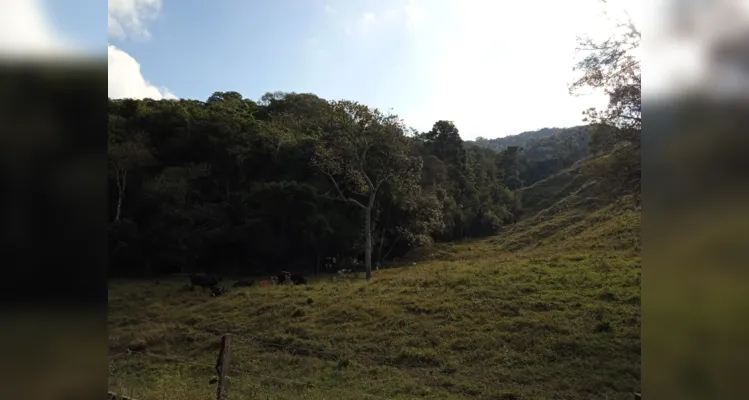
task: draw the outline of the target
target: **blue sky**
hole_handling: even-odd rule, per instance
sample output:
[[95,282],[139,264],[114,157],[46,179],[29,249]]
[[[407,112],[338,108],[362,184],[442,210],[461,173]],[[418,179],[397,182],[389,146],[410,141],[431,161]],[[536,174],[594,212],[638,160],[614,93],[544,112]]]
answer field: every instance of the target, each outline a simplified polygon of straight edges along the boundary
[[[567,86],[573,76],[575,37],[590,31],[602,32],[598,0],[528,0],[511,4],[494,0],[284,0],[264,1],[240,0],[110,0],[108,9],[110,97],[175,97],[205,100],[215,91],[237,91],[254,100],[269,91],[311,92],[328,99],[350,99],[400,115],[406,123],[424,132],[438,119],[454,120],[465,139],[502,136],[545,127],[580,125],[582,110],[603,100],[599,94],[577,98],[568,95]],[[71,29],[86,41],[97,43],[91,31]],[[91,0],[91,9],[82,14],[93,17],[95,6]]]
[[179,97],[206,99],[216,90],[235,90],[250,98],[259,98],[264,92],[277,90],[315,93],[326,98],[350,97],[371,103],[387,104],[390,100],[387,90],[396,91],[388,81],[418,83],[419,76],[410,63],[393,63],[393,60],[406,60],[411,46],[395,32],[386,32],[370,43],[360,42],[344,35],[345,29],[326,9],[328,2],[311,0],[242,1],[238,0],[218,1],[206,8],[207,1],[186,0],[178,2],[164,2],[159,17],[149,24],[150,40],[127,41],[114,38],[109,41],[140,62],[142,74],[150,81],[167,88]]
[[103,48],[106,42],[101,32],[105,29],[105,23],[102,17],[104,10],[104,3],[100,0],[45,0],[43,8],[49,19],[52,30],[56,32],[64,32],[66,37],[77,46],[91,53],[96,52],[103,55]]

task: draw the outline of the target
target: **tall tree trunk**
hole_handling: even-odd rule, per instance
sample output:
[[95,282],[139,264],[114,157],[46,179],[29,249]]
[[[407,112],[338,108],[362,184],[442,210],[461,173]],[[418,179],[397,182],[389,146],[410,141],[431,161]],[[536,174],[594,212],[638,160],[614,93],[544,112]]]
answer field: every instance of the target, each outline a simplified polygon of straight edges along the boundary
[[116,174],[116,181],[118,188],[118,199],[114,221],[115,222],[119,222],[121,215],[121,210],[125,191],[127,182],[127,170],[123,170],[122,174],[118,171]]
[[372,207],[370,206],[365,209],[365,260],[366,280],[369,281],[372,276],[372,242],[371,219],[371,215]]
[[[384,258],[382,255],[382,252],[386,231],[384,227],[381,232],[381,236],[378,248],[378,265],[381,264]],[[388,207],[384,226],[385,225],[389,222],[390,211],[392,204],[393,203],[388,203]]]

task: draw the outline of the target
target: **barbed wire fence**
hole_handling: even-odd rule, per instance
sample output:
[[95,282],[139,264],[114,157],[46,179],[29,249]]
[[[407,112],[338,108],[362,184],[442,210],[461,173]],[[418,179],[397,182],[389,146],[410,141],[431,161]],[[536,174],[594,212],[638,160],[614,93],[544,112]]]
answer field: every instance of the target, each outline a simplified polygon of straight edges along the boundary
[[[307,381],[279,377],[233,366],[229,369],[224,366],[223,371],[220,364],[228,365],[229,344],[225,344],[228,337],[234,342],[254,344],[248,340],[236,339],[235,335],[225,333],[222,337],[222,347],[216,365],[193,361],[178,357],[158,354],[145,350],[130,350],[109,356],[108,360],[112,360],[125,357],[145,357],[202,368],[207,371],[207,382],[218,384],[216,398],[220,400],[228,400],[229,396],[230,378],[237,377],[251,377],[260,380],[274,381],[283,384],[312,388],[327,392],[334,392],[347,395],[353,398],[384,399],[389,398],[367,392],[338,388]],[[147,399],[133,399],[131,395],[109,392],[109,399],[141,400]],[[271,392],[254,390],[255,396],[274,396]],[[277,347],[293,351],[298,350],[289,346],[277,345]],[[326,354],[328,358],[336,358],[331,354]],[[215,375],[208,375],[208,371],[213,371]],[[209,376],[214,377],[208,381]]]
[[[347,354],[340,354],[307,347],[276,343],[250,335],[240,335],[232,334],[232,343],[244,344],[254,347],[271,347],[286,352],[291,355],[308,356],[312,355],[320,359],[346,363],[353,362],[364,367],[378,366],[390,368],[392,372],[398,373],[401,377],[406,376],[412,377],[417,372],[430,376],[441,373],[441,367],[422,367],[392,363],[380,360]],[[110,356],[110,360],[124,356],[146,356],[178,362],[182,359],[176,357],[160,355],[146,351],[123,352]],[[319,385],[281,378],[270,377],[265,374],[232,368],[236,372],[248,372],[249,377],[253,375],[281,381],[285,380],[291,383],[323,388]],[[484,387],[497,386],[496,382],[469,380],[461,377],[461,381]],[[376,383],[382,381],[392,381],[392,377],[386,377],[378,380],[370,377],[366,380],[370,383]],[[191,365],[201,365],[208,368],[209,364],[202,364],[191,361],[186,362]],[[370,393],[355,392],[365,397],[369,395],[378,397]]]
[[[328,393],[333,392],[353,398],[388,399],[388,397],[363,391],[350,389],[344,389],[302,380],[279,377],[243,368],[237,368],[234,362],[229,369],[225,366],[223,372],[219,366],[225,359],[227,367],[230,360],[229,356],[232,343],[275,348],[287,352],[292,355],[298,355],[305,356],[314,355],[318,358],[330,361],[352,361],[364,367],[378,366],[390,368],[402,376],[414,377],[414,374],[420,373],[419,377],[432,377],[443,372],[440,367],[424,367],[398,364],[365,357],[339,354],[328,351],[274,342],[248,334],[239,335],[235,334],[223,334],[222,343],[216,365],[212,365],[204,362],[198,362],[174,356],[154,353],[147,350],[129,350],[112,355],[107,358],[111,360],[123,357],[144,357],[206,369],[207,383],[214,383],[218,384],[216,396],[217,400],[228,400],[231,379],[249,377],[257,379],[261,384],[263,380],[291,386],[316,389]],[[483,380],[472,379],[460,376],[461,382],[468,383],[478,387],[498,389],[498,382],[491,382]],[[251,389],[249,393],[242,393],[240,397],[245,398],[249,394],[257,398],[264,398],[269,399],[279,394],[260,389],[259,385]],[[109,392],[109,400],[150,400],[148,399],[135,399],[123,394],[117,394]],[[368,383],[376,383],[384,381],[391,381],[393,377],[386,377],[381,379],[369,379]],[[641,393],[632,393],[635,400],[641,400]],[[584,399],[567,393],[565,398]],[[226,337],[230,337],[229,344],[224,345]],[[475,393],[464,393],[469,397],[474,397]],[[227,379],[222,380],[222,372]],[[208,376],[213,378],[208,382]]]

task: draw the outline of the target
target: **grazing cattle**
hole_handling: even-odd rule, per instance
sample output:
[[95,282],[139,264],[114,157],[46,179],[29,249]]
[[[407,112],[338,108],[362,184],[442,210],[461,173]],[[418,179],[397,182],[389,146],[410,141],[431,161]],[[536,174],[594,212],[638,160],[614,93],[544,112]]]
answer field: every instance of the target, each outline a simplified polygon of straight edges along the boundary
[[219,283],[221,279],[215,275],[203,274],[190,274],[190,281],[192,286],[199,286],[205,288],[210,288],[215,286]]
[[285,284],[289,285],[293,284],[292,275],[291,273],[286,271],[282,271],[278,276],[278,280],[279,284]]
[[307,284],[307,280],[302,275],[285,271],[281,271],[275,276],[271,278],[278,284],[295,284],[293,285]]
[[227,289],[225,287],[221,286],[213,286],[209,288],[211,292],[210,296],[213,297],[217,297],[223,294],[227,293]]
[[299,274],[292,274],[291,276],[292,282],[296,285],[300,285],[304,284],[305,285],[308,283],[306,278],[303,276]]
[[233,287],[249,287],[253,285],[254,283],[254,281],[250,280],[246,281],[239,281],[234,284]]
[[289,272],[285,271],[281,271],[275,276],[271,278],[274,279],[274,280],[276,284],[286,284],[287,282],[291,283],[291,275]]

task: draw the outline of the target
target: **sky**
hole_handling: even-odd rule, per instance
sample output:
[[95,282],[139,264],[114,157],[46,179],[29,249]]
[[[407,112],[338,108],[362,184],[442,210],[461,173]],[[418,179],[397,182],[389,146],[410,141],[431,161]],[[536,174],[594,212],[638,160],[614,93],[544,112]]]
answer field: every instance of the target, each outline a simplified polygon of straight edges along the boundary
[[467,0],[358,0],[283,0],[265,1],[225,0],[213,2],[193,0],[110,0],[108,24],[109,97],[193,98],[205,101],[214,91],[236,91],[253,100],[270,91],[311,92],[328,99],[349,99],[398,114],[409,125],[423,132],[439,119],[454,120],[464,139],[503,136],[553,126],[574,126],[582,123],[582,111],[590,106],[602,104],[602,96],[571,97],[568,92],[575,56],[576,36],[587,33],[583,27],[594,26],[600,9],[596,0],[548,1],[529,0],[514,3],[511,9],[496,0],[475,1]]
[[[327,99],[349,99],[398,114],[408,125],[425,132],[438,120],[454,120],[464,139],[499,137],[547,127],[564,127],[582,124],[582,110],[605,104],[605,97],[599,93],[576,97],[569,95],[568,86],[574,77],[576,37],[581,35],[608,36],[612,22],[604,19],[600,0],[527,0],[509,3],[496,0],[220,0],[108,0],[107,41],[110,98],[184,98],[206,100],[214,91],[236,91],[255,101],[268,91],[310,92]],[[26,32],[22,34],[0,34],[0,48],[38,49],[40,53],[78,51],[99,55],[104,44],[103,3],[92,0],[0,0],[0,32]],[[628,8],[635,18],[639,9]]]

